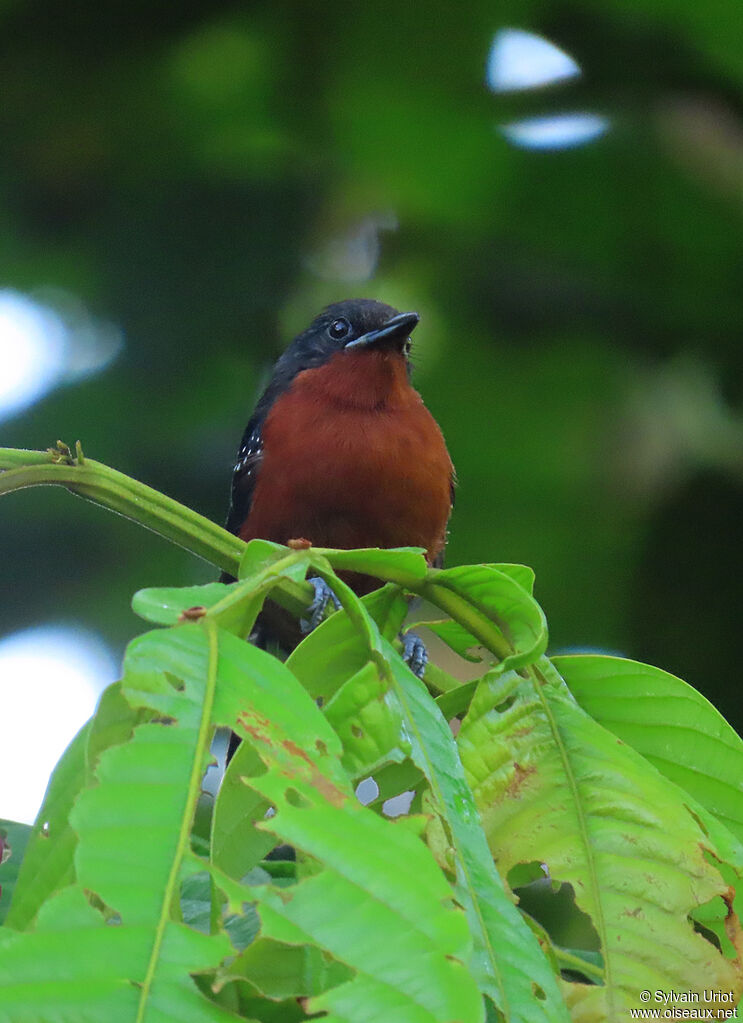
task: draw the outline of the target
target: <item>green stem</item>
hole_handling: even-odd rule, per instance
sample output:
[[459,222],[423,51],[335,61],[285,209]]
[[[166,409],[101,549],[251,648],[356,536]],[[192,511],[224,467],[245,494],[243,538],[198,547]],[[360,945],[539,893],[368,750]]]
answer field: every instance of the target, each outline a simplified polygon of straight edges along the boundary
[[497,624],[485,614],[477,609],[474,605],[454,591],[436,581],[437,569],[430,570],[422,586],[417,587],[416,592],[446,612],[473,635],[501,661],[514,652]]
[[[205,517],[154,489],[103,464],[84,457],[78,443],[76,459],[65,445],[58,441],[57,450],[40,451],[0,448],[0,495],[37,485],[59,485],[78,495],[134,521],[235,576],[246,545],[243,541]],[[500,660],[513,652],[503,633],[489,617],[463,597],[437,581],[438,570],[432,568],[423,580],[402,575],[395,569],[379,572],[379,578],[397,584],[430,600],[462,625]],[[271,598],[295,615],[300,615],[311,602],[313,594],[308,584],[284,579],[273,589]]]
[[[78,495],[134,521],[235,576],[246,546],[245,542],[198,513],[154,489],[103,464],[88,458],[73,458],[61,451],[34,451],[0,448],[0,473],[0,495],[38,485],[59,485]],[[275,599],[293,613],[301,614],[311,602],[313,594],[308,584],[283,580],[274,590]]]
[[580,973],[587,977],[591,978],[598,984],[604,984],[605,978],[605,972],[602,968],[565,949],[553,945],[553,950],[557,961],[561,968]]

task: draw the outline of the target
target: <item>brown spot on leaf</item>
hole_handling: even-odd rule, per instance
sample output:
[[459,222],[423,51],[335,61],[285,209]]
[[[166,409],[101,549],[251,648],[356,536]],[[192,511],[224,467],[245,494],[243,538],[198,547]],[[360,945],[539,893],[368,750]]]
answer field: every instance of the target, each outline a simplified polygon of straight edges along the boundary
[[268,718],[263,715],[258,714],[255,710],[239,712],[236,720],[236,724],[241,727],[244,731],[254,739],[260,742],[267,742],[269,733],[270,722]]
[[183,680],[169,672],[165,671],[164,676],[169,685],[178,692],[183,692],[185,689],[185,684]]
[[727,908],[727,912],[724,923],[726,934],[729,940],[735,949],[738,961],[743,961],[743,931],[740,920],[735,912],[733,908],[733,901],[737,891],[732,887],[728,887],[726,891],[721,894]]
[[202,618],[207,614],[207,608],[201,604],[196,606],[193,606],[182,611],[178,619],[179,622],[186,622],[197,621]]
[[302,759],[312,766],[314,766],[312,761],[308,754],[290,739],[286,739],[281,743],[289,753]]
[[516,729],[512,729],[511,732],[512,737],[517,738],[525,737],[530,734],[533,730],[532,725],[527,725]]
[[513,765],[514,771],[513,776],[509,782],[506,791],[509,798],[516,798],[528,777],[536,772],[536,766],[532,766],[524,767],[516,761]]
[[287,541],[287,545],[290,549],[297,550],[306,550],[312,547],[311,541],[305,538],[292,538]]
[[291,740],[285,739],[282,744],[287,751],[305,761],[310,766],[309,780],[313,787],[329,802],[336,806],[342,806],[347,800],[347,795],[322,774],[307,753]]

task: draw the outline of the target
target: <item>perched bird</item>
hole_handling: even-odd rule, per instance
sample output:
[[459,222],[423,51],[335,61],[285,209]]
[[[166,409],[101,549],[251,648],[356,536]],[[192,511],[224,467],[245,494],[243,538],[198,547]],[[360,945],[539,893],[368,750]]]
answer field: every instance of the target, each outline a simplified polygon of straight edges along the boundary
[[[378,301],[357,298],[330,305],[289,346],[280,358],[247,426],[236,459],[226,528],[246,541],[262,538],[281,543],[304,537],[315,546],[343,548],[418,546],[425,549],[429,564],[441,564],[454,493],[454,470],[441,430],[410,381],[410,335],[420,319],[417,313],[401,313]],[[321,580],[312,580],[317,595],[309,613],[309,625],[317,624],[333,595]],[[425,666],[425,650],[417,636],[406,641],[405,656],[419,674]],[[380,584],[366,575],[354,574],[345,577],[356,592],[363,594]],[[265,631],[280,631],[267,610],[259,621]]]

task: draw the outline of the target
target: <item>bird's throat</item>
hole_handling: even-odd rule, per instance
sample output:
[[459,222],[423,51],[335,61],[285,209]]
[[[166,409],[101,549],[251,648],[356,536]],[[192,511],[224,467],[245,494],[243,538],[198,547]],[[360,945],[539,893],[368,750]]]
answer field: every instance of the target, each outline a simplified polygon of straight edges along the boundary
[[340,351],[323,365],[300,373],[293,383],[292,389],[303,392],[308,397],[343,408],[374,409],[394,408],[406,403],[412,395],[418,396],[410,384],[406,360],[403,354],[396,350],[371,348],[354,351]]

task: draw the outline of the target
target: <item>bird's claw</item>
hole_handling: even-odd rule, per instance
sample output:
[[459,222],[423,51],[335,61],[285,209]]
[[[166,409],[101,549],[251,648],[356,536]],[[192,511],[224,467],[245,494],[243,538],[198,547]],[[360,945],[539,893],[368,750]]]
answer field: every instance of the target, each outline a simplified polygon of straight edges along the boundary
[[303,633],[307,634],[316,628],[323,619],[328,605],[332,603],[335,610],[340,609],[341,604],[331,587],[323,579],[316,577],[310,577],[307,581],[311,584],[315,592],[315,596],[306,613],[300,620],[300,626]]
[[404,660],[408,665],[413,673],[419,678],[422,678],[428,661],[428,656],[426,648],[420,637],[414,631],[407,631],[403,637],[403,650],[402,655]]

